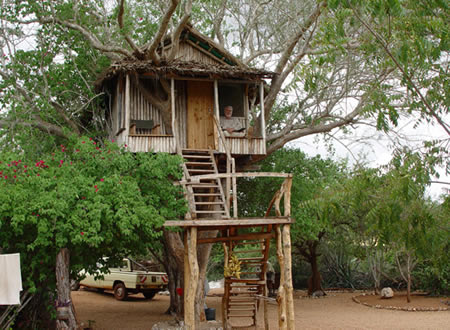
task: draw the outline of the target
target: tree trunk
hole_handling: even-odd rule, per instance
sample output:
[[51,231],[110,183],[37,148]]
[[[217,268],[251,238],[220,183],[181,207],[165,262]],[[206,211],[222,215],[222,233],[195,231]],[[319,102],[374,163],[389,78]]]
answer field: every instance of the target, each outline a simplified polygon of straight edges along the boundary
[[318,291],[322,291],[321,282],[321,276],[318,267],[317,255],[315,253],[311,255],[310,262],[311,270],[312,274],[309,280],[308,281],[308,294],[310,295],[315,292]]
[[179,234],[176,232],[172,232],[164,229],[164,238],[163,242],[165,249],[165,254],[164,252],[165,260],[164,265],[169,278],[168,288],[170,293],[170,305],[167,312],[173,315],[175,315],[178,320],[183,320],[184,306],[184,302],[182,293],[184,282],[184,245]]
[[310,264],[311,268],[312,275],[308,280],[308,296],[317,291],[323,291],[321,284],[321,277],[320,273],[318,269],[318,259],[317,248],[320,239],[324,234],[319,235],[319,240],[311,241],[311,240],[304,242],[300,246],[296,246],[298,250],[304,259]]
[[57,318],[56,325],[57,329],[76,329],[77,325],[75,313],[71,298],[70,281],[69,272],[70,266],[70,252],[67,248],[63,248],[58,252],[56,259],[57,301],[56,303],[57,313]]
[[[206,276],[206,272],[211,250],[212,248],[212,244],[203,244],[198,246],[197,250],[197,254],[199,270],[199,279],[196,296],[195,305],[196,320],[202,322],[206,321],[204,309],[206,299],[204,290],[205,288],[205,281],[207,280]],[[218,231],[209,231],[207,232],[201,232],[198,238],[216,237]]]
[[407,303],[409,303],[411,302],[411,298],[410,294],[411,290],[411,258],[409,252],[407,255]]
[[[180,296],[178,293],[185,290],[183,286],[184,282],[183,274],[184,270],[184,245],[179,233],[164,230],[165,259],[165,266],[169,279],[170,305],[168,312],[175,315],[179,320],[183,320],[184,306],[183,296]],[[204,307],[205,301],[204,290],[204,286],[206,275],[206,271],[212,246],[212,244],[203,244],[198,247],[197,254],[199,269],[199,277],[195,303],[196,317],[196,321],[205,321]],[[202,232],[200,237],[213,237],[217,236],[217,231],[210,232]]]

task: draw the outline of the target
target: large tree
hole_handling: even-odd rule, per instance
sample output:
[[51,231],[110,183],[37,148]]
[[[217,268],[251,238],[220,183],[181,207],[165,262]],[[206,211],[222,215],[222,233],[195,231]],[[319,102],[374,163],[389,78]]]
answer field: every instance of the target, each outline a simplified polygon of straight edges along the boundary
[[290,141],[312,134],[325,133],[359,124],[371,124],[387,132],[403,113],[417,112],[419,120],[435,121],[449,134],[448,126],[442,118],[448,111],[448,7],[444,1],[383,0],[283,1],[234,0],[192,1],[93,0],[89,1],[65,0],[2,0],[0,10],[1,27],[0,40],[4,54],[1,59],[0,82],[2,111],[0,123],[5,135],[4,143],[19,143],[23,148],[40,149],[73,133],[103,135],[106,127],[101,97],[93,90],[93,83],[98,73],[113,61],[123,59],[150,60],[157,64],[162,60],[171,60],[172,53],[163,58],[156,51],[163,37],[169,34],[176,41],[184,24],[189,21],[239,57],[244,64],[269,69],[277,73],[267,84],[265,107],[268,155],[272,153]]
[[[109,262],[116,261],[127,253],[140,255],[150,245],[162,237],[162,226],[167,218],[174,218],[183,214],[186,210],[182,192],[171,181],[181,179],[180,159],[175,155],[142,153],[135,155],[111,142],[103,146],[91,138],[75,138],[49,153],[37,156],[17,151],[0,153],[0,250],[4,253],[20,253],[24,287],[27,292],[41,294],[46,297],[44,305],[54,301],[57,307],[72,307],[70,296],[69,273],[76,277],[81,269],[91,272],[95,270],[97,261],[103,262],[103,272],[108,268],[101,257],[110,256]],[[69,328],[76,328],[76,321],[73,313],[67,322]],[[57,320],[58,328],[65,328],[64,321]],[[47,326],[25,323],[27,328]],[[56,286],[57,296],[53,297]]]

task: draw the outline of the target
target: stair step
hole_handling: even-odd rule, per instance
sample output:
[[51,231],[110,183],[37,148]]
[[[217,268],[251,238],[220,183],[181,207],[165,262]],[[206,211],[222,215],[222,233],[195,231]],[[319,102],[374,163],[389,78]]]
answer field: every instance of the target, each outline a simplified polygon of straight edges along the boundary
[[211,169],[188,169],[188,170],[190,174],[193,173],[215,173],[215,170]]
[[252,250],[233,250],[233,253],[261,253],[265,251],[265,249],[256,249]]
[[195,202],[196,205],[222,205],[225,203],[218,201],[220,202]]
[[236,304],[244,303],[248,304],[250,303],[254,303],[256,302],[256,298],[252,297],[244,297],[234,296],[230,296],[229,299],[229,303]]
[[241,300],[242,301],[236,300],[231,300],[229,301],[229,305],[240,306],[252,306],[256,304],[256,300],[254,297],[253,299]]
[[241,242],[234,244],[234,246],[245,245],[250,245],[263,244],[266,242],[262,240],[258,240],[260,241],[251,241]]
[[206,165],[211,166],[215,164],[212,162],[192,162],[188,161],[184,163],[186,165],[193,166],[202,165],[200,166]]
[[245,279],[242,278],[238,279],[232,279],[231,282],[231,286],[233,287],[240,286],[244,287],[254,285],[261,285],[265,284],[265,281],[258,278],[253,278]]
[[196,210],[195,213],[204,214],[223,214],[226,212],[223,210]]
[[239,307],[235,306],[234,308],[228,308],[229,311],[252,311],[256,310],[256,306],[249,307],[245,308],[242,306],[243,307]]
[[253,313],[237,314],[236,314],[231,313],[226,316],[231,317],[253,317],[256,315]]
[[196,184],[191,184],[191,187],[196,188],[216,188],[220,187],[216,184],[206,183],[194,183]]
[[209,196],[221,196],[221,194],[219,193],[194,193],[194,195],[193,193],[194,197]]
[[186,159],[210,159],[212,158],[208,155],[191,154],[183,154],[183,157]]

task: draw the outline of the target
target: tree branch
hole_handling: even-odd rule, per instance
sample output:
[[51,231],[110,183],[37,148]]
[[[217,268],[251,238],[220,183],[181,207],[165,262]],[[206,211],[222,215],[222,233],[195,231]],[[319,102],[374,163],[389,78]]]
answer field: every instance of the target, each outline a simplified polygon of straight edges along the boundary
[[185,8],[185,13],[181,20],[180,21],[177,27],[174,31],[171,38],[172,40],[172,46],[171,51],[168,57],[169,61],[173,60],[178,51],[179,47],[179,39],[181,35],[181,33],[185,25],[188,21],[191,15],[192,4],[192,0],[188,0],[186,3]]
[[15,121],[9,122],[11,121],[0,120],[0,127],[3,128],[7,128],[12,126],[13,125],[17,125],[25,127],[35,128],[40,130],[45,133],[57,136],[64,138],[69,138],[63,131],[59,126],[42,121],[38,116],[33,117],[35,118],[33,122]]
[[[269,93],[266,98],[265,103],[265,117],[268,119],[272,108],[282,85],[290,72],[292,71],[295,66],[305,54],[304,51],[297,55],[293,63],[286,70],[286,66],[291,56],[294,49],[297,45],[299,41],[309,29],[317,20],[322,12],[322,8],[327,7],[327,2],[323,0],[316,8],[306,21],[299,31],[290,41],[288,46],[283,53],[274,72],[278,73],[272,80]],[[304,47],[305,51],[309,47]],[[309,39],[310,41],[311,35]]]
[[392,53],[384,40],[378,33],[371,28],[371,26],[360,17],[355,9],[352,6],[352,10],[355,16],[362,25],[372,34],[382,47],[385,51],[387,55],[391,58],[395,65],[401,72],[403,76],[408,82],[412,88],[419,97],[425,106],[431,116],[434,117],[441,127],[445,130],[448,135],[450,135],[450,129],[448,124],[444,122],[440,116],[436,113],[416,85],[412,80],[410,76]]
[[138,59],[143,59],[144,55],[141,49],[137,47],[133,41],[129,36],[124,30],[123,20],[124,12],[124,6],[125,0],[120,0],[119,8],[118,21],[120,31],[126,41],[130,46],[133,50],[135,55]]
[[179,3],[179,0],[171,0],[171,4],[166,11],[162,20],[159,26],[159,29],[152,42],[149,46],[145,46],[143,50],[147,59],[151,59],[157,64],[159,63],[160,59],[159,55],[155,52],[158,46],[167,31],[170,20],[177,7]]
[[[81,33],[86,40],[90,43],[92,47],[105,53],[106,54],[111,53],[124,55],[126,57],[132,57],[132,53],[125,49],[118,47],[111,46],[111,47],[104,45],[94,34],[87,30],[82,26],[72,22],[61,20],[55,17],[40,17],[34,21],[42,24],[46,24],[55,23],[62,26],[75,30]],[[115,56],[108,56],[116,61],[120,57]]]

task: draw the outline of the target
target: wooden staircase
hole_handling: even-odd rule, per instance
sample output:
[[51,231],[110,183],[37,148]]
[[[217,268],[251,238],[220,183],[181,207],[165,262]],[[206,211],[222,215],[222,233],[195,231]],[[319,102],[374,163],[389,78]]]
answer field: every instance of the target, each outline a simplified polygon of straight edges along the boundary
[[206,179],[194,180],[195,176],[207,174],[219,174],[212,150],[182,149],[182,157],[186,160],[183,165],[186,181],[191,183],[186,186],[187,197],[188,199],[191,217],[192,219],[209,218],[229,218],[229,210],[226,204],[222,185],[219,179]]
[[[240,278],[230,277],[225,279],[222,310],[223,329],[256,329],[258,325],[258,320],[257,316],[262,296],[267,296],[266,277],[267,263],[269,251],[271,226],[264,229],[259,237],[236,241],[231,239],[226,244],[228,253],[234,253],[239,260],[241,269]],[[183,165],[185,190],[188,201],[191,219],[230,219],[230,213],[220,179],[202,179],[197,176],[208,174],[218,174],[217,165],[212,150],[184,149],[180,152],[185,161]],[[234,230],[229,230],[227,235],[235,235]]]
[[240,278],[233,277],[225,279],[223,303],[224,329],[232,329],[243,328],[247,329],[252,328],[256,329],[258,325],[258,320],[257,315],[260,303],[259,296],[267,296],[266,277],[267,262],[269,250],[270,239],[247,240],[229,243],[229,250],[239,258],[241,270]]

